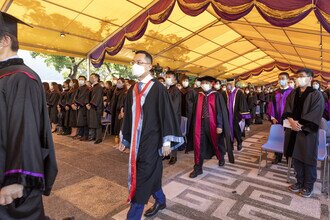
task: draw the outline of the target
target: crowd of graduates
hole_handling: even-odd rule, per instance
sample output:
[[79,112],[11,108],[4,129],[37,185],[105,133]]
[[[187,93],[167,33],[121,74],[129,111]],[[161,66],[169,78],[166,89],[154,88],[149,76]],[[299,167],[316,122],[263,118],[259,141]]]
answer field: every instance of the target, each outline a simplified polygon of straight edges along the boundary
[[[154,76],[165,88],[169,95],[173,109],[172,115],[185,132],[185,143],[178,148],[172,150],[170,154],[162,158],[172,165],[178,161],[177,151],[194,151],[195,156],[194,167],[189,177],[194,178],[203,173],[203,161],[214,156],[219,160],[219,166],[224,166],[226,153],[230,163],[235,163],[234,152],[234,142],[238,152],[242,150],[242,144],[245,133],[250,131],[250,124],[262,124],[267,120],[274,124],[283,124],[283,115],[287,98],[295,88],[298,79],[289,78],[289,74],[285,72],[280,73],[277,87],[237,83],[233,78],[221,81],[209,76],[192,79],[185,75],[178,74],[166,67],[166,70],[157,74],[153,72]],[[61,135],[66,135],[81,141],[93,141],[96,145],[102,142],[103,132],[109,132],[116,137],[115,141],[118,145],[122,129],[122,124],[125,117],[125,105],[127,93],[131,87],[135,85],[136,81],[122,78],[114,78],[110,81],[102,82],[98,74],[92,73],[88,82],[83,75],[76,79],[66,80],[62,85],[55,83],[44,83],[49,114],[52,125],[52,132]],[[330,94],[330,90],[322,91],[320,82],[314,80],[311,87],[321,93],[326,104]],[[281,162],[283,155],[276,152],[274,164]],[[104,130],[103,120],[111,123],[111,131]],[[324,108],[323,119],[329,120],[328,108]]]

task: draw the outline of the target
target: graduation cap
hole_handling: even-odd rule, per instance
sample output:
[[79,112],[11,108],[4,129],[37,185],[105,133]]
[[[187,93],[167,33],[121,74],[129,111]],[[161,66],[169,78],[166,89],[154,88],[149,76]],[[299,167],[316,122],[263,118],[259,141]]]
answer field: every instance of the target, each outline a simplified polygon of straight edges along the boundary
[[17,24],[19,23],[31,27],[31,26],[13,16],[4,12],[0,12],[0,33],[5,33],[5,32],[9,33],[17,38]]
[[214,82],[217,80],[213,77],[209,76],[204,76],[200,78],[199,77],[199,81],[206,81],[210,82]]
[[231,78],[229,79],[227,79],[227,83],[230,83],[235,82],[235,79]]

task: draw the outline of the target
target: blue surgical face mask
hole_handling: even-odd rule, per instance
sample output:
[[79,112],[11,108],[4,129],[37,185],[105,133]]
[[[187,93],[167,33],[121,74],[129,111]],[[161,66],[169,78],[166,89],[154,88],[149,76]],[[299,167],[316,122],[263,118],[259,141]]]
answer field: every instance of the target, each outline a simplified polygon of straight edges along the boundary
[[287,80],[279,80],[279,83],[282,87],[287,85]]

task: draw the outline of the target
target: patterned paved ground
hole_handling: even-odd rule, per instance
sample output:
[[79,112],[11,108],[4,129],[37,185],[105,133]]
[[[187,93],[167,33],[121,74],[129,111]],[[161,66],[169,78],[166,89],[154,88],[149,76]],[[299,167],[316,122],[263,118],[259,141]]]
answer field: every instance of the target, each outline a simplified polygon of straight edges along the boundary
[[[287,191],[286,174],[285,164],[275,165],[265,169],[258,175],[258,163],[261,143],[266,142],[268,125],[262,125],[254,128],[244,141],[242,152],[235,152],[236,164],[227,164],[222,168],[218,167],[216,160],[210,160],[205,163],[204,174],[195,179],[190,179],[188,176],[192,166],[193,154],[179,154],[179,162],[174,166],[165,165],[164,172],[164,190],[167,197],[167,209],[163,211],[153,219],[164,219],[168,220],[175,219],[185,220],[192,219],[254,219],[330,219],[329,214],[330,201],[320,194],[320,181],[317,182],[314,196],[308,200]],[[129,206],[125,203],[127,192],[126,188],[127,172],[127,154],[121,153],[114,148],[112,139],[98,146],[88,143],[73,141],[66,137],[56,137],[55,138],[60,171],[53,195],[45,200],[47,213],[54,219],[61,219],[72,215],[77,219],[111,219],[124,220]]]

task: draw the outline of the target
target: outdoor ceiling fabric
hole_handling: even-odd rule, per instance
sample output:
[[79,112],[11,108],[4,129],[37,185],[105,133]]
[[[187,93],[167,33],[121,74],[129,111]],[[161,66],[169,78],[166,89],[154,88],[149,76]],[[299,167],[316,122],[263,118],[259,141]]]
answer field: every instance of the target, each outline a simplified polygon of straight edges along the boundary
[[[289,1],[285,0],[278,0],[274,1],[266,0],[177,0],[179,6],[184,13],[191,16],[197,16],[202,13],[211,5],[216,13],[219,17],[228,21],[232,21],[237,20],[246,15],[255,7],[263,18],[271,24],[275,26],[284,27],[290,26],[297,23],[303,19],[313,10],[314,10],[316,16],[326,31],[330,32],[330,0],[316,0],[315,2],[310,0],[293,0]],[[110,55],[114,55],[118,53],[124,44],[125,39],[136,41],[141,38],[145,32],[149,21],[153,23],[160,24],[167,20],[173,9],[175,0],[162,0],[153,5],[150,9],[137,18],[98,48],[91,54],[91,59],[94,66],[99,67],[102,63],[105,57],[105,51]]]
[[[189,75],[201,76],[208,75],[219,79],[236,78],[243,74],[249,73],[261,67],[275,62],[293,66],[310,68],[320,73],[318,79],[322,80],[329,79],[330,67],[330,35],[327,31],[327,25],[329,21],[329,5],[330,1],[280,0],[275,1],[271,0],[215,0],[211,1],[193,0],[117,0],[113,1],[105,0],[55,0],[0,0],[1,10],[13,15],[22,20],[34,28],[18,24],[18,38],[21,49],[54,54],[86,58],[89,54],[96,66],[100,66],[103,61],[128,65],[133,57],[136,50],[147,50],[153,55],[155,63]],[[275,81],[280,70],[275,67],[271,72],[263,71],[261,75],[248,77],[248,82],[266,84]],[[296,21],[302,19],[297,23],[284,27]],[[277,22],[282,22],[281,26],[275,26]],[[322,54],[320,47],[322,35]],[[61,37],[62,32],[66,37]],[[273,26],[270,22],[275,22]]]

